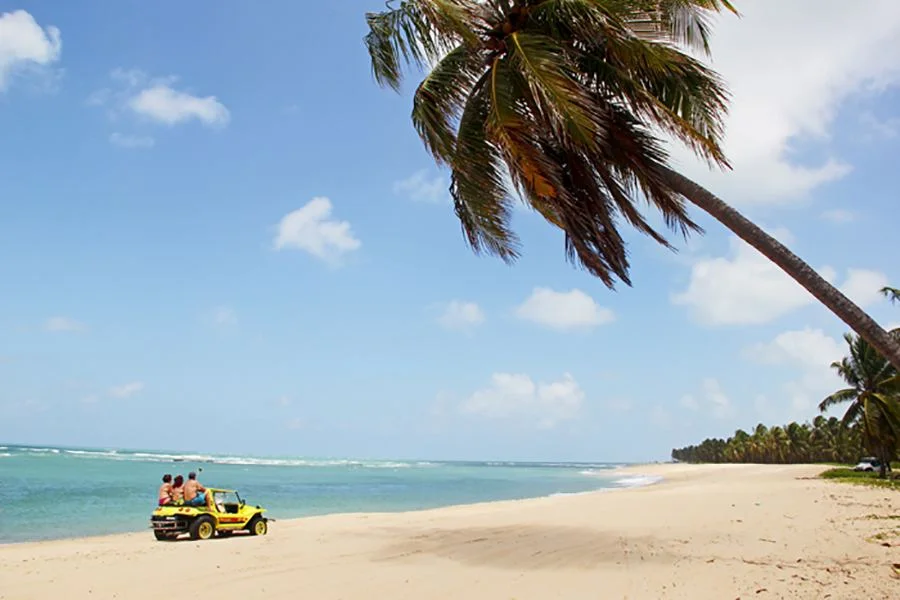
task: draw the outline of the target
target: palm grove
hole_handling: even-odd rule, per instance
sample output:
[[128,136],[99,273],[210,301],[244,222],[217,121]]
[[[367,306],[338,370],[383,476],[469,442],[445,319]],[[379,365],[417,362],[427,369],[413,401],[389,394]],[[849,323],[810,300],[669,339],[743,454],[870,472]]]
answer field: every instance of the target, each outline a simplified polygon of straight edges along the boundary
[[[817,416],[811,425],[792,423],[786,426],[767,428],[760,423],[751,435],[739,430],[728,440],[708,439],[698,445],[672,450],[672,459],[690,462],[751,462],[774,463],[819,462],[852,462],[862,454],[873,454],[881,461],[880,475],[884,477],[890,462],[896,459],[900,448],[900,376],[891,363],[863,338],[847,332],[844,337],[848,348],[848,355],[830,365],[846,385],[820,401],[818,408],[823,413],[836,406],[846,406],[842,419]],[[885,288],[881,291],[894,302],[900,301],[900,289]],[[900,328],[890,332],[896,339],[900,339]]]

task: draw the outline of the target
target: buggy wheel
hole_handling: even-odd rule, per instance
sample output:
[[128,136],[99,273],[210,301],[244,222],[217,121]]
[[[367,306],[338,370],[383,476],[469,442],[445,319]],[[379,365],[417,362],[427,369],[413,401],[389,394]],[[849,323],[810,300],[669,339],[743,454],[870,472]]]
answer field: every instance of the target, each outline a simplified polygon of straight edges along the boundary
[[154,530],[154,535],[157,541],[166,541],[174,538],[167,533],[163,531],[158,530]]
[[194,520],[190,527],[190,535],[192,540],[207,540],[213,537],[215,530],[214,522],[212,518],[208,516],[201,516]]
[[251,535],[265,535],[267,532],[267,520],[258,515],[253,517],[248,525],[248,529]]

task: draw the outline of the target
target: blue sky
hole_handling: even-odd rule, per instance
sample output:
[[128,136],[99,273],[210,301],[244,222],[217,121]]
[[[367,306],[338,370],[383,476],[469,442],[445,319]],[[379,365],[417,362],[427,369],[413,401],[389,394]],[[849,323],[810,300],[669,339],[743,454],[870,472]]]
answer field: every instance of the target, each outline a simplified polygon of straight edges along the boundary
[[[525,209],[515,215],[525,254],[514,267],[470,253],[447,201],[445,175],[435,169],[409,122],[411,82],[399,96],[374,85],[364,47],[364,12],[385,6],[378,1],[297,2],[49,2],[0,0],[0,380],[0,441],[321,456],[578,460],[666,460],[671,448],[744,427],[814,417],[814,404],[837,385],[826,365],[841,355],[843,324],[717,224],[698,214],[707,231],[670,253],[629,232],[634,286],[611,290],[565,262],[562,236]],[[900,311],[876,295],[877,286],[900,281],[897,253],[897,152],[900,147],[900,59],[882,50],[900,44],[900,4],[885,0],[856,15],[836,1],[796,0],[788,9],[771,0],[741,6],[745,16],[718,24],[714,64],[735,92],[727,146],[735,171],[711,174],[674,147],[673,157],[683,169],[773,232],[886,325],[900,323]]]

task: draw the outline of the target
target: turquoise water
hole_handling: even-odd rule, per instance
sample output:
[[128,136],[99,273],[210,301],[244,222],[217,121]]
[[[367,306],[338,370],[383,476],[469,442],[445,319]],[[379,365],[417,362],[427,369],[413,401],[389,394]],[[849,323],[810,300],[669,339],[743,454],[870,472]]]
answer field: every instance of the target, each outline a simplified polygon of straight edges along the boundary
[[199,471],[199,479],[204,485],[237,489],[249,503],[264,505],[275,519],[345,512],[402,511],[487,501],[527,498],[646,484],[649,480],[617,474],[614,464],[397,461],[370,461],[177,454],[163,452],[16,446],[0,444],[0,543],[138,531],[145,529],[156,501],[156,492],[164,473],[187,475],[190,470]]

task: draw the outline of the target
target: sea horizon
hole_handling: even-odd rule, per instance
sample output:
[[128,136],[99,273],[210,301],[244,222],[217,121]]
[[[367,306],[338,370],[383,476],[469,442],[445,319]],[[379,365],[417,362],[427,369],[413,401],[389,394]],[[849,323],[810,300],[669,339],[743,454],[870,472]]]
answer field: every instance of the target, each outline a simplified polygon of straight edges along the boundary
[[623,475],[616,470],[635,463],[592,461],[541,461],[388,459],[263,455],[230,453],[0,443],[0,479],[7,483],[0,491],[0,543],[12,543],[142,531],[147,528],[163,473],[187,475],[192,470],[206,486],[237,489],[248,501],[266,507],[272,517],[282,519],[351,512],[398,512],[486,502],[521,499],[634,487],[655,483],[658,478]]

